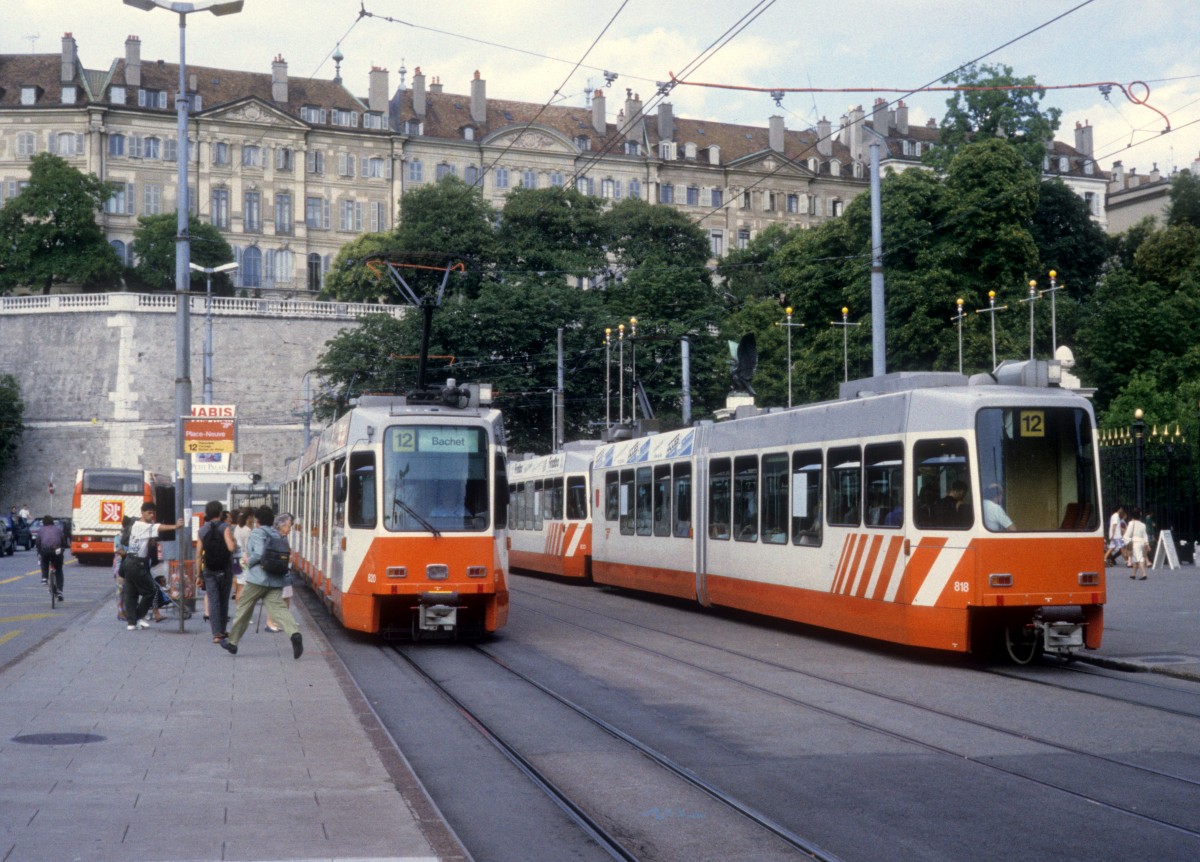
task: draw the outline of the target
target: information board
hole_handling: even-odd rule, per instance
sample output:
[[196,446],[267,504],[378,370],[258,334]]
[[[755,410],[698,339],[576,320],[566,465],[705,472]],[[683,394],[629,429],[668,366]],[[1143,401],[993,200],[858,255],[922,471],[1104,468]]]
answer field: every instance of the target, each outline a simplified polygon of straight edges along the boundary
[[1154,556],[1152,568],[1157,569],[1162,567],[1164,560],[1168,568],[1173,569],[1181,568],[1174,539],[1170,529],[1160,531]]

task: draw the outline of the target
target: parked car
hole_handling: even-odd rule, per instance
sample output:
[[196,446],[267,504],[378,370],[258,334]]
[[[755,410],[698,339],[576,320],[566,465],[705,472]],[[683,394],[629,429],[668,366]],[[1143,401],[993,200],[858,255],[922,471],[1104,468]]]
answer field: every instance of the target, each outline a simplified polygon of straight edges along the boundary
[[17,516],[12,519],[12,532],[15,545],[19,546],[26,550],[31,549],[34,545],[34,539],[31,522],[23,518]]
[[12,532],[6,519],[0,517],[0,556],[10,556],[14,554],[16,545]]

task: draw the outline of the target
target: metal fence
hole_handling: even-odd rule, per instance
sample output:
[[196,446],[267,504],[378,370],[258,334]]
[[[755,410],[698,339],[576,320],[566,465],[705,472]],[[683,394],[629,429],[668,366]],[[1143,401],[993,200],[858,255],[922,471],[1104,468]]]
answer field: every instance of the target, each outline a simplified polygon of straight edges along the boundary
[[1197,493],[1200,488],[1200,478],[1197,474],[1199,430],[1195,424],[1174,423],[1148,426],[1140,417],[1129,427],[1122,429],[1108,429],[1100,431],[1100,457],[1103,505],[1106,517],[1119,506],[1137,506],[1148,515],[1152,514],[1158,530],[1171,529],[1175,539],[1189,549],[1200,535],[1197,522]]

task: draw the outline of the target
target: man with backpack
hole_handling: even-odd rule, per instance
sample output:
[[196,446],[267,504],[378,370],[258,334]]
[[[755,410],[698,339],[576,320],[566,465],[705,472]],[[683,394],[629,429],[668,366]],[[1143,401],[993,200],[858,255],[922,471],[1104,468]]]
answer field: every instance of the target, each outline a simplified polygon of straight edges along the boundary
[[233,579],[233,557],[236,546],[231,525],[222,520],[223,504],[219,501],[209,501],[205,506],[205,522],[198,533],[196,543],[196,556],[203,574],[203,581],[209,604],[209,620],[214,644],[220,644],[224,638],[228,637],[229,605]]
[[58,601],[63,601],[64,574],[63,570],[64,548],[64,535],[62,529],[49,514],[42,519],[42,525],[36,532],[36,542],[40,561],[43,584],[47,584],[52,568],[55,581],[55,593]]
[[246,556],[249,567],[246,573],[246,583],[238,602],[228,638],[220,642],[223,648],[235,656],[238,651],[238,643],[248,627],[256,604],[261,598],[271,619],[280,625],[290,638],[295,660],[303,653],[303,641],[294,618],[282,598],[283,588],[290,584],[290,548],[287,538],[293,526],[293,516],[285,513],[276,516],[270,506],[262,506],[255,513],[259,526],[253,530],[247,542]]

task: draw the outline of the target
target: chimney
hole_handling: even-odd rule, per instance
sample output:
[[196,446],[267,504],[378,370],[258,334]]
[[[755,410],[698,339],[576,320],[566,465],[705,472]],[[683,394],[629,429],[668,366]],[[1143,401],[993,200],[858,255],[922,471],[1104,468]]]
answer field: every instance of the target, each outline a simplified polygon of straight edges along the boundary
[[598,135],[605,136],[607,133],[607,128],[605,98],[603,90],[598,89],[593,93],[592,106],[592,125],[594,130]]
[[1086,121],[1082,124],[1077,122],[1075,128],[1075,148],[1079,153],[1088,158],[1094,157],[1093,132],[1093,127]]
[[71,32],[65,32],[62,38],[61,77],[61,83],[73,82],[76,76],[77,56],[77,46]]
[[141,87],[141,79],[140,38],[131,34],[126,41],[125,76],[125,84],[130,87]]
[[1126,187],[1131,189],[1140,185],[1142,178],[1137,175],[1137,168],[1130,168],[1126,180]]
[[865,114],[861,105],[851,109],[844,118],[843,141],[849,150],[852,159],[858,161],[864,161],[865,150],[863,144],[863,125]]
[[277,55],[272,62],[272,98],[275,102],[287,104],[288,100],[288,80],[287,63],[281,55]]
[[627,97],[625,105],[625,114],[626,118],[625,129],[625,140],[640,144],[644,137],[644,118],[642,114],[642,105],[639,95],[627,89]]
[[781,154],[784,152],[785,130],[783,117],[779,115],[773,115],[769,118],[768,139],[768,146],[770,150]]
[[873,105],[871,121],[873,129],[878,133],[885,136],[889,135],[889,119],[888,104],[885,99],[877,97]]
[[434,76],[429,87],[429,94],[441,94],[443,91],[443,85],[440,80],[440,76]]
[[472,121],[481,126],[486,124],[487,114],[486,91],[486,81],[480,77],[480,72],[476,70],[471,84],[470,103],[470,114]]
[[817,153],[827,157],[832,155],[832,151],[833,139],[831,133],[831,124],[826,117],[822,117],[818,122],[816,126],[817,139],[816,146]]
[[1157,165],[1157,163],[1154,163],[1148,178],[1148,182],[1152,183],[1157,182],[1161,179],[1161,174]]
[[388,110],[389,73],[387,69],[373,66],[369,74],[368,106],[371,111],[382,113]]
[[900,100],[895,110],[895,124],[897,133],[901,135],[907,135],[909,131],[908,107],[903,100]]
[[675,129],[674,127],[673,108],[672,103],[664,101],[659,106],[657,117],[658,131],[659,139],[663,141],[673,141]]
[[1125,187],[1125,180],[1124,169],[1122,161],[1113,162],[1109,187],[1110,192],[1122,191]]
[[412,86],[412,100],[414,113],[419,118],[424,118],[426,111],[426,86],[425,77],[420,67],[416,67],[413,77]]

